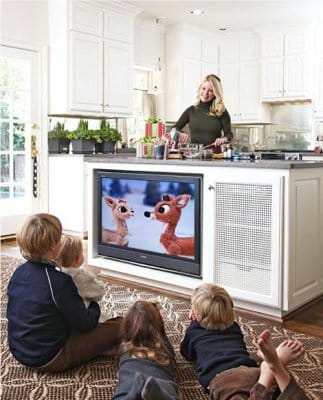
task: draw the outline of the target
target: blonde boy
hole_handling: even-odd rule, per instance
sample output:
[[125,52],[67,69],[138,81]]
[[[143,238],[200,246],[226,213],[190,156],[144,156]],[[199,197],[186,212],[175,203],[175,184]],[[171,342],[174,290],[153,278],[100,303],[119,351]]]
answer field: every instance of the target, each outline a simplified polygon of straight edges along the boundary
[[71,277],[59,270],[55,261],[60,251],[61,245],[62,225],[58,218],[50,214],[42,213],[30,216],[17,234],[18,245],[26,262],[16,268],[9,282],[7,291],[8,299],[7,311],[8,327],[8,339],[10,351],[19,362],[29,367],[35,368],[40,371],[57,372],[82,364],[99,355],[112,351],[119,345],[121,340],[120,327],[122,318],[118,317],[109,320],[102,324],[98,323],[100,315],[100,306],[94,301],[86,308]]
[[232,300],[225,289],[213,284],[203,284],[196,288],[191,299],[192,305],[189,317],[192,321],[186,332],[180,348],[181,354],[187,359],[195,362],[200,382],[209,394],[212,400],[272,399],[270,391],[275,379],[281,392],[279,400],[303,400],[307,399],[306,395],[289,375],[284,366],[304,353],[304,348],[300,342],[291,340],[282,342],[276,349],[273,348],[269,331],[265,331],[260,334],[257,344],[260,351],[259,355],[264,359],[259,369],[256,362],[251,358],[247,350],[240,327],[235,320]]

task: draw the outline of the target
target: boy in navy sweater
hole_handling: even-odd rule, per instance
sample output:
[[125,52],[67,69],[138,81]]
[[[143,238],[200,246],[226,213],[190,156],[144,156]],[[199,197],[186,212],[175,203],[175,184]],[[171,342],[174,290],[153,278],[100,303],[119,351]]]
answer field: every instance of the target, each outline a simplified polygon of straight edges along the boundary
[[272,396],[271,390],[275,380],[280,391],[279,400],[304,400],[308,398],[303,391],[290,376],[284,366],[304,353],[304,348],[300,342],[291,340],[284,341],[275,350],[272,344],[270,333],[267,329],[260,335],[257,345],[259,350],[258,354],[263,360],[259,369],[256,362],[251,358],[247,350],[240,327],[234,319],[233,302],[226,290],[213,284],[203,284],[194,290],[192,298],[192,306],[189,317],[192,321],[186,332],[180,348],[181,354],[187,359],[195,362],[200,382],[208,392],[212,400],[248,399],[259,400],[268,400],[278,398],[277,393]]
[[99,324],[100,308],[97,302],[92,301],[87,308],[78,293],[77,289],[70,276],[60,271],[55,262],[59,253],[61,245],[62,226],[58,218],[52,215],[43,213],[34,215],[29,218],[17,234],[17,242],[23,256],[27,261],[15,270],[8,284],[8,304],[7,308],[8,330],[8,339],[10,351],[19,362],[27,366],[36,368],[41,371],[58,372],[81,364],[101,354],[114,353],[121,341],[120,333],[121,317],[111,319]]

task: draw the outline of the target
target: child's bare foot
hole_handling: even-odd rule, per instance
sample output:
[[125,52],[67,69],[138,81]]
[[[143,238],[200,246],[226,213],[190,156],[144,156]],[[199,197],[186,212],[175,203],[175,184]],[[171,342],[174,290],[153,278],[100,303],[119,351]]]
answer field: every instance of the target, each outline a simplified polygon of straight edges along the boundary
[[258,339],[257,345],[264,360],[261,366],[261,372],[259,380],[260,383],[268,381],[267,375],[269,376],[267,368],[271,371],[282,393],[290,382],[290,376],[288,372],[285,368],[286,365],[300,356],[304,353],[304,348],[301,342],[292,340],[284,340],[275,350],[272,340],[270,330],[265,330],[260,335]]
[[260,351],[258,353],[268,364],[272,369],[279,360],[284,366],[288,364],[303,354],[305,350],[301,342],[293,340],[286,340],[279,344],[275,350],[272,340],[270,331],[265,329],[260,335],[257,344]]

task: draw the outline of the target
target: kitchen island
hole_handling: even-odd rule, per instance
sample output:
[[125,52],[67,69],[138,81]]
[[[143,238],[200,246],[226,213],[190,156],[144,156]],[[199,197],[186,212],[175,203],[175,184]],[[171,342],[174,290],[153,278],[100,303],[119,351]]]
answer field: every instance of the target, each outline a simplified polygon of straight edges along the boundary
[[[88,236],[88,264],[101,268],[102,273],[123,280],[189,295],[195,287],[203,282],[213,282],[225,287],[234,299],[235,305],[253,311],[265,313],[280,318],[322,294],[323,288],[323,162],[311,161],[234,161],[214,160],[210,161],[194,160],[155,160],[110,156],[61,156],[50,157],[50,175],[63,169],[72,198],[75,188],[68,171],[75,171],[72,162],[84,164],[84,182],[88,196],[86,200]],[[98,193],[96,176],[99,170],[202,175],[203,179],[201,202],[201,277],[189,276],[119,260],[99,255],[97,250],[98,222]],[[73,201],[70,208],[66,197],[63,208],[73,214]]]

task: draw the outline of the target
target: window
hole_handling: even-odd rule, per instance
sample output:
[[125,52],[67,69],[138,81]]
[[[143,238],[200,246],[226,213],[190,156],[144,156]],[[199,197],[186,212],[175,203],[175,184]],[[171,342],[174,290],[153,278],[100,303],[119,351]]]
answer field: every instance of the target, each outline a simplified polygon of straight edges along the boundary
[[149,83],[151,79],[152,72],[147,70],[135,69],[134,73],[133,106],[133,118],[129,118],[127,121],[128,135],[128,145],[136,141],[139,137],[143,135],[144,129],[145,120],[144,109],[144,95],[148,92],[149,88]]

